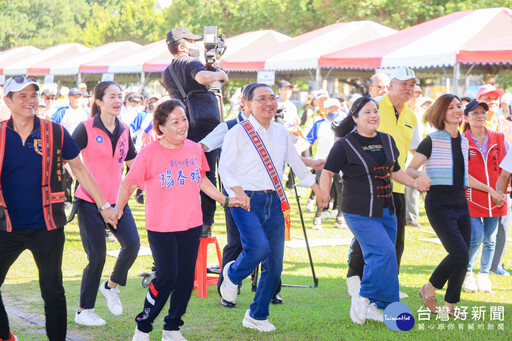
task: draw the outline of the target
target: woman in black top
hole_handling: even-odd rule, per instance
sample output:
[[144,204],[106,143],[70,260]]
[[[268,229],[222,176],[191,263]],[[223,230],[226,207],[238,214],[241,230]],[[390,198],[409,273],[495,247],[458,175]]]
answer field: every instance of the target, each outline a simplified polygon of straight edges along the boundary
[[[441,289],[448,282],[445,298],[444,311],[453,316],[464,317],[464,313],[454,306],[460,299],[461,288],[465,277],[468,260],[468,256],[471,233],[471,221],[464,187],[471,187],[483,191],[489,192],[493,189],[483,184],[468,174],[469,144],[466,138],[459,133],[459,127],[463,117],[463,109],[459,98],[455,95],[445,94],[436,100],[423,119],[438,130],[428,135],[420,144],[406,172],[414,178],[426,173],[432,179],[432,185],[425,199],[425,208],[430,223],[448,253],[432,274],[428,282],[418,291],[426,307],[433,313],[437,314],[439,309],[435,295],[435,289]],[[494,191],[491,195],[498,206],[502,206],[502,199],[498,193]],[[424,163],[426,168],[423,172],[417,171]]]
[[399,153],[391,136],[377,131],[380,120],[378,109],[375,101],[369,97],[363,97],[355,100],[349,115],[339,125],[334,127],[336,136],[343,137],[335,143],[328,156],[320,181],[320,187],[326,190],[330,188],[332,177],[342,170],[344,186],[342,204],[342,211],[348,225],[361,246],[365,263],[364,272],[359,293],[353,294],[350,315],[353,322],[362,324],[368,319],[383,321],[383,313],[378,309],[385,309],[391,302],[399,302],[398,273],[395,246],[397,224],[393,204],[391,179],[422,191],[428,190],[428,184],[419,179],[415,180],[402,171],[397,161]]

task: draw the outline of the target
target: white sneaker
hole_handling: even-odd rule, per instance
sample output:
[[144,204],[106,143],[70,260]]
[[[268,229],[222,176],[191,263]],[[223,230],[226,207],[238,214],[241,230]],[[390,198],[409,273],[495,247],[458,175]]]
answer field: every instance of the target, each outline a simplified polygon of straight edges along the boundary
[[112,314],[118,316],[122,314],[123,310],[121,302],[119,298],[119,289],[116,288],[106,289],[105,286],[108,281],[109,280],[105,280],[100,286],[100,290],[106,299],[108,308]]
[[335,219],[336,219],[338,215],[338,211],[337,209],[333,209],[331,212],[331,217]]
[[324,211],[323,213],[322,211],[322,219],[327,219],[331,218],[331,216],[329,212],[328,211]]
[[478,291],[478,287],[475,279],[473,275],[473,273],[469,272],[468,274],[467,272],[465,279],[463,283],[463,288],[464,292],[470,293],[474,293]]
[[161,341],[187,341],[183,336],[180,331],[181,330],[163,330],[162,335],[162,337]]
[[104,320],[96,314],[94,308],[92,309],[85,309],[80,312],[80,313],[76,310],[74,322],[78,324],[88,326],[101,326],[106,324],[105,320]]
[[489,278],[489,274],[485,273],[480,273],[478,274],[477,275],[477,282],[478,290],[484,292],[491,293],[492,291],[492,283]]
[[224,266],[223,273],[223,281],[220,288],[221,296],[227,301],[233,303],[235,303],[237,298],[238,290],[238,285],[235,284],[229,279],[228,272],[229,267],[236,261],[230,261]]
[[336,223],[335,221],[334,226],[335,228],[344,229],[348,229],[348,226],[345,221],[343,217],[344,216],[337,216],[336,219]]
[[313,199],[308,199],[308,201],[305,207],[305,210],[308,212],[313,212],[315,207],[315,200]]
[[136,327],[135,330],[134,337],[133,335],[132,341],[150,341],[150,335],[149,333],[145,333],[141,331]]
[[375,303],[370,303],[367,310],[366,319],[368,319],[380,322],[384,322],[383,313],[377,306]]
[[321,224],[322,218],[320,217],[315,217],[313,221],[313,224],[312,229],[321,231],[322,229],[322,222]]
[[350,296],[354,296],[354,295],[359,293],[361,285],[361,281],[358,275],[355,276],[348,277],[346,278],[347,288],[348,292]]
[[244,327],[250,328],[252,329],[256,329],[261,332],[271,332],[276,330],[276,327],[267,320],[269,319],[261,320],[257,320],[251,317],[249,313],[250,313],[250,310],[247,310],[246,312],[242,323]]
[[400,292],[399,290],[399,299],[405,299],[409,298],[409,295],[403,292]]
[[351,301],[350,316],[353,322],[357,323],[358,324],[364,324],[366,320],[367,315],[367,311],[369,307],[369,301],[359,296],[359,294],[354,294]]

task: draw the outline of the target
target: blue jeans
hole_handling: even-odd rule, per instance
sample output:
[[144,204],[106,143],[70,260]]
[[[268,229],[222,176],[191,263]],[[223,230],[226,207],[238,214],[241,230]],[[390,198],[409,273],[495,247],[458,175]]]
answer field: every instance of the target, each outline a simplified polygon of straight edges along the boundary
[[495,250],[497,230],[500,217],[489,217],[479,218],[471,217],[471,224],[472,228],[469,255],[469,261],[467,269],[467,272],[472,272],[475,261],[477,257],[480,246],[483,242],[480,273],[489,273],[491,266]]
[[382,217],[370,217],[342,212],[348,226],[361,247],[365,264],[361,284],[359,295],[369,299],[371,303],[376,303],[379,309],[385,309],[389,304],[399,301],[399,293],[398,270],[395,247],[395,243],[397,230],[397,222],[395,214],[389,215],[389,208],[384,208]]
[[270,301],[279,283],[282,269],[284,246],[284,218],[282,213],[280,199],[275,192],[270,193],[245,191],[250,198],[250,213],[241,208],[231,208],[232,215],[240,234],[243,250],[236,260],[229,268],[228,275],[231,281],[238,286],[260,263],[264,264],[253,302],[250,307],[250,316],[258,321],[268,318]]

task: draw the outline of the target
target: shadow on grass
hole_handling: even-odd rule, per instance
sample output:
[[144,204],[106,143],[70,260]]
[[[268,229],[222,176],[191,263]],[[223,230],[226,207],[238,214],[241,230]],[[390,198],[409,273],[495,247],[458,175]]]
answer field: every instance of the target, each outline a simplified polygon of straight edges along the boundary
[[[284,300],[284,305],[270,306],[270,321],[276,325],[278,331],[270,334],[263,334],[243,328],[241,324],[245,311],[252,302],[254,295],[250,290],[251,286],[250,280],[245,280],[235,309],[228,309],[219,307],[219,297],[215,286],[208,287],[208,297],[200,299],[194,289],[184,320],[185,324],[182,330],[185,337],[191,340],[375,340],[419,339],[424,340],[469,339],[504,340],[511,339],[510,324],[511,304],[495,303],[480,300],[470,301],[463,300],[461,304],[473,307],[486,307],[488,314],[491,306],[502,306],[505,321],[490,321],[487,314],[484,322],[475,320],[443,322],[435,319],[434,315],[430,315],[431,321],[418,321],[418,310],[422,305],[422,300],[416,295],[412,295],[408,300],[403,300],[411,309],[417,324],[410,332],[393,332],[381,323],[370,321],[362,326],[352,323],[349,316],[350,301],[343,278],[320,278],[319,288],[301,288],[283,287],[281,293]],[[109,313],[101,293],[97,298],[96,312],[107,321],[107,325],[99,328],[89,328],[76,325],[73,321],[74,311],[77,306],[80,281],[65,281],[68,305],[68,331],[87,340],[130,340],[135,326],[134,317],[141,310],[146,291],[141,285],[140,279],[131,277],[126,287],[122,287],[120,296],[124,307],[124,315],[117,317]],[[16,306],[35,314],[43,315],[42,304],[37,281],[31,281],[27,283],[5,284],[2,288],[3,295],[8,296]],[[40,333],[40,328],[29,327],[14,323],[14,331],[23,337],[19,340],[45,340],[45,335]],[[283,283],[313,283],[310,276],[297,275],[293,271],[282,274]],[[155,321],[152,341],[160,338],[165,309]],[[416,292],[420,287],[402,287],[407,292]],[[497,330],[499,323],[503,324],[505,330]],[[448,330],[450,323],[455,326],[453,330]],[[460,324],[464,325],[464,330],[458,330]],[[489,325],[494,325],[495,330],[489,330]],[[470,323],[475,330],[468,330]],[[422,324],[425,330],[417,328]],[[481,323],[484,329],[478,329]]]

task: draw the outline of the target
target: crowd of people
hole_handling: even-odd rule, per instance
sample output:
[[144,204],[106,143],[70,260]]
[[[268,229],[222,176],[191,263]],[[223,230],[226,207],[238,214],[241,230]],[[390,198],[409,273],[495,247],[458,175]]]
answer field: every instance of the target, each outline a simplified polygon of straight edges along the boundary
[[[279,82],[277,92],[268,84],[250,83],[241,88],[232,106],[232,118],[221,122],[198,121],[188,94],[195,92],[209,100],[208,85],[229,81],[224,71],[207,69],[197,58],[199,37],[185,28],[175,28],[166,35],[170,53],[175,57],[163,75],[163,83],[170,96],[125,91],[114,81],[101,81],[89,93],[85,84],[69,89],[50,84],[41,85],[33,77],[15,76],[6,80],[0,128],[0,284],[4,282],[7,271],[22,251],[29,248],[36,261],[46,317],[46,330],[49,340],[65,340],[67,311],[61,273],[65,223],[77,214],[81,240],[89,262],[83,272],[75,324],[99,327],[107,322],[94,311],[98,290],[102,293],[113,316],[124,314],[118,287],[127,284],[127,275],[138,254],[140,239],[128,202],[134,191],[137,203],[145,205],[145,226],[156,270],[136,321],[133,340],[149,340],[154,321],[171,298],[161,340],[185,340],[180,330],[194,283],[194,274],[200,238],[211,236],[216,206],[222,205],[226,218],[227,244],[223,251],[218,287],[221,307],[235,308],[242,281],[262,266],[252,305],[247,308],[242,325],[266,333],[277,329],[268,319],[271,305],[283,303],[280,294],[284,241],[290,226],[290,207],[286,193],[298,177],[301,186],[312,188],[305,210],[315,211],[312,230],[322,230],[326,219],[334,218],[334,228],[349,228],[354,237],[350,246],[346,282],[351,299],[350,318],[359,325],[369,320],[384,322],[383,309],[409,296],[400,291],[399,275],[402,256],[406,250],[406,225],[419,226],[418,202],[424,198],[428,221],[448,253],[419,291],[425,306],[434,314],[444,312],[461,319],[465,315],[457,307],[462,292],[493,291],[489,273],[508,276],[502,262],[511,217],[510,182],[512,171],[512,136],[511,107],[501,89],[489,84],[482,86],[474,99],[445,94],[436,99],[425,97],[418,78],[409,67],[396,68],[390,75],[378,73],[370,78],[368,95],[352,95],[346,99],[319,89],[301,109],[291,101],[294,85],[288,81]],[[106,242],[112,234],[122,248],[108,279],[101,281],[106,257]],[[9,327],[8,318],[0,295],[0,340],[16,340]],[[447,287],[443,305],[438,303],[435,290]],[[475,279],[473,271],[481,246],[482,252],[479,272]],[[216,189],[216,162],[223,189]]]

